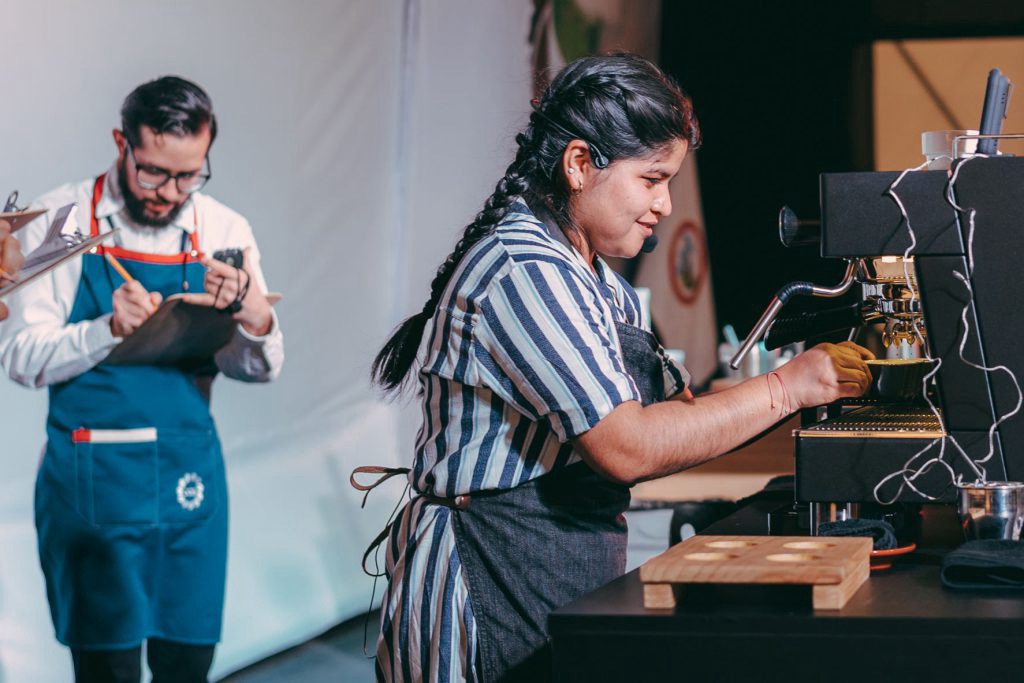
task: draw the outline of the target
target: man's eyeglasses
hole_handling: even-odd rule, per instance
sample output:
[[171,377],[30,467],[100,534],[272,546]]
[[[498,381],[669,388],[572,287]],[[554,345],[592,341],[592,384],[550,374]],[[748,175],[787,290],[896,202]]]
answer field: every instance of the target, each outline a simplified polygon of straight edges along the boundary
[[173,179],[178,191],[183,194],[190,194],[199,190],[208,182],[212,175],[212,171],[208,156],[204,161],[204,168],[198,172],[184,172],[176,174],[172,174],[165,169],[153,166],[138,163],[134,155],[134,150],[130,144],[126,144],[129,155],[136,170],[136,180],[139,186],[148,190],[157,190]]

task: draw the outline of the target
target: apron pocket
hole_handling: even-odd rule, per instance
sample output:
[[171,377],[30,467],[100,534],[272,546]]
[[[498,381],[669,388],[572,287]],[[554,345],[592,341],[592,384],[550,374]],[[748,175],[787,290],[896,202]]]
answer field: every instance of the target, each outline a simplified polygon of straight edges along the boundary
[[155,428],[125,430],[77,430],[73,435],[77,470],[78,502],[79,514],[95,525],[123,524],[146,525],[156,524],[158,518],[157,493],[158,472],[157,465],[157,437]]
[[214,514],[218,508],[223,479],[218,443],[212,430],[173,430],[161,429],[159,445],[159,511],[161,523],[188,523],[205,520]]

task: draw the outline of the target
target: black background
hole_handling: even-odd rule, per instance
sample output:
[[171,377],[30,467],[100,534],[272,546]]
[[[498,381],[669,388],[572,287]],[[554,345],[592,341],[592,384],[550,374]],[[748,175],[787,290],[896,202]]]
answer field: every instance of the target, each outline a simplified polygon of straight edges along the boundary
[[662,8],[661,64],[691,96],[704,134],[704,144],[696,157],[712,268],[713,288],[718,324],[733,323],[741,337],[747,333],[778,288],[791,280],[808,280],[831,287],[842,277],[843,262],[822,260],[814,247],[783,248],[777,237],[777,215],[782,204],[789,204],[802,218],[819,218],[818,175],[822,172],[873,171],[872,86],[871,44],[877,40],[1024,35],[1024,2],[972,2],[968,0],[844,2],[840,1],[732,2],[664,0]]

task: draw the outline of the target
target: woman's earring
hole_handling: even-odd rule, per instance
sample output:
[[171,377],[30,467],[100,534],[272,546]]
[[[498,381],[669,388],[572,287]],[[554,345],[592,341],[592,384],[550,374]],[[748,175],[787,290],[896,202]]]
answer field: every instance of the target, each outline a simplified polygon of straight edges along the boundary
[[570,167],[570,168],[567,169],[567,173],[571,175],[575,173],[575,169]]

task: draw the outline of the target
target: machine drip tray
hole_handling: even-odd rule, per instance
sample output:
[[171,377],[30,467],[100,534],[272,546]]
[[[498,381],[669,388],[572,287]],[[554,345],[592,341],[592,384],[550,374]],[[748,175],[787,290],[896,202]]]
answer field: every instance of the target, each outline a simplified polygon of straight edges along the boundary
[[839,416],[796,430],[796,436],[804,438],[827,437],[890,438],[940,438],[943,434],[939,420],[927,406],[889,405],[871,405],[858,408]]

